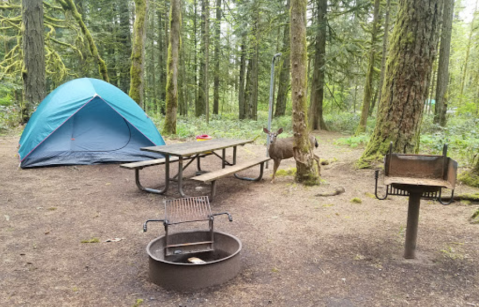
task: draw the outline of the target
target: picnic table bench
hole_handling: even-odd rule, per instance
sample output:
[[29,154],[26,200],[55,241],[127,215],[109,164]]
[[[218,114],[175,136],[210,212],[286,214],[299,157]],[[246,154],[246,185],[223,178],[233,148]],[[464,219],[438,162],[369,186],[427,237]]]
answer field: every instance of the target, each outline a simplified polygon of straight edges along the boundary
[[[157,193],[160,191],[155,189],[143,187],[141,183],[140,182],[140,172],[143,168],[152,166],[161,165],[165,164],[166,160],[165,158],[159,158],[161,159],[156,159],[136,162],[126,163],[120,165],[121,168],[130,169],[134,169],[135,171],[135,182],[137,186],[141,191],[145,191],[153,193]],[[178,161],[178,157],[171,157],[169,162],[174,162]]]
[[[168,190],[170,182],[174,181],[178,183],[178,192],[183,197],[187,197],[182,188],[183,172],[194,160],[197,160],[197,172],[194,180],[212,183],[212,199],[215,193],[215,184],[216,180],[230,174],[234,174],[236,178],[245,180],[258,181],[262,178],[264,163],[270,158],[259,158],[236,165],[237,146],[241,146],[253,142],[253,140],[217,139],[203,142],[193,142],[179,143],[168,145],[144,147],[140,150],[155,152],[164,155],[165,158],[121,164],[120,167],[127,169],[134,169],[136,185],[140,190],[158,194],[165,194]],[[161,190],[143,187],[140,182],[140,170],[147,167],[165,164],[165,185]],[[200,158],[211,155],[220,158],[222,169],[201,175]],[[241,177],[235,173],[255,166],[260,164],[260,175],[256,178]],[[173,162],[178,162],[178,173],[172,178],[170,178],[170,167]],[[232,161],[226,160],[226,149],[232,148]],[[190,160],[186,165],[182,165],[184,160]],[[216,153],[217,150],[221,150],[221,154]]]
[[[268,157],[261,157],[263,158],[258,158],[239,164],[218,170],[216,171],[210,172],[197,176],[190,178],[193,180],[199,181],[204,183],[211,182],[210,200],[214,200],[213,199],[216,193],[216,180],[224,177],[233,173],[235,177],[239,179],[253,181],[257,181],[261,180],[263,173],[264,167],[264,163],[271,159]],[[243,177],[236,174],[238,172],[255,166],[260,164],[260,173],[258,177],[254,178]]]

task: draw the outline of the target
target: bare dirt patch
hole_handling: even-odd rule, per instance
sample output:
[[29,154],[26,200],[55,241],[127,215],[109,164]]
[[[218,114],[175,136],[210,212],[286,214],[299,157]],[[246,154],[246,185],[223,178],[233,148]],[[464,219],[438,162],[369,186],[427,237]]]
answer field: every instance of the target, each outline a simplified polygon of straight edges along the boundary
[[[148,281],[148,259],[145,249],[148,243],[163,232],[161,225],[152,225],[147,233],[142,233],[142,224],[147,219],[164,217],[163,199],[179,196],[171,191],[166,197],[140,192],[135,185],[133,172],[114,165],[70,166],[21,170],[15,153],[18,137],[0,137],[0,306],[133,306],[136,302],[141,306],[443,306],[479,306],[479,226],[469,224],[467,220],[478,206],[455,203],[449,206],[422,200],[418,238],[418,260],[402,259],[407,210],[407,198],[395,197],[382,201],[371,198],[374,188],[373,170],[355,170],[353,164],[362,151],[332,144],[341,135],[333,133],[320,133],[318,155],[333,162],[322,169],[323,184],[319,187],[305,187],[295,184],[290,176],[277,177],[275,184],[270,183],[272,162],[261,183],[239,181],[232,177],[218,181],[217,196],[211,207],[216,212],[229,211],[234,217],[233,224],[220,217],[215,223],[216,229],[233,234],[243,242],[242,269],[238,276],[226,284],[193,293],[179,293],[162,289]],[[154,187],[163,183],[163,165],[143,170],[144,185]],[[265,146],[247,145],[238,150],[239,160],[265,154]],[[190,196],[207,195],[209,187],[198,190],[198,184],[187,180],[185,190]],[[221,165],[216,157],[207,157],[203,163],[204,169],[219,169]],[[337,196],[319,197],[314,195],[343,186],[346,192]],[[283,161],[280,169],[295,167],[295,161]],[[478,191],[459,185],[456,192]],[[80,243],[97,237],[101,243]],[[195,168],[186,170],[186,176],[194,175]],[[104,242],[110,238],[122,238],[119,242]],[[245,174],[255,175],[257,170],[247,170]],[[362,203],[350,202],[356,196]]]

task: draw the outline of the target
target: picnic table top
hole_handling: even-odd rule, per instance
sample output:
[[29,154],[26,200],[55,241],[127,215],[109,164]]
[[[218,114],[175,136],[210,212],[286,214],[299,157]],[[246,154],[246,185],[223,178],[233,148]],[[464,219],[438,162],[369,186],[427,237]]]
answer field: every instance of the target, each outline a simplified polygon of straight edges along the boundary
[[142,147],[141,150],[155,152],[160,153],[165,155],[180,156],[189,156],[206,152],[216,150],[227,148],[254,142],[253,138],[249,140],[229,139],[212,139],[214,140],[200,141],[193,141],[189,142],[166,145],[156,146]]

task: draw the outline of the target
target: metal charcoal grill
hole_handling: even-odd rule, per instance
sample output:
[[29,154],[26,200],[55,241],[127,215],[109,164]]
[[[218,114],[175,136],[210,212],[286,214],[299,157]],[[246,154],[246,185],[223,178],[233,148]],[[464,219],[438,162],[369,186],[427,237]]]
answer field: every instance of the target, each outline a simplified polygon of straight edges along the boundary
[[[438,200],[441,204],[446,205],[450,204],[453,198],[457,172],[457,162],[447,157],[447,145],[444,145],[443,151],[443,155],[417,155],[392,153],[392,142],[388,153],[385,157],[385,175],[384,182],[386,185],[386,192],[384,197],[378,196],[378,186],[379,170],[375,172],[375,197],[381,200],[386,199],[388,195],[405,196],[409,197],[408,213],[407,222],[404,258],[411,259],[415,258],[416,242],[418,225],[420,202],[421,198]],[[452,190],[449,202],[443,202],[441,198],[441,192],[444,187]]]
[[[165,201],[165,219],[162,220],[154,219],[147,220],[144,224],[143,229],[145,233],[147,230],[147,223],[152,222],[163,222],[165,230],[165,241],[164,252],[165,256],[181,255],[188,254],[194,254],[215,251],[214,242],[215,242],[214,227],[214,217],[220,215],[227,215],[230,222],[233,220],[231,215],[226,212],[212,214],[208,196],[202,197],[193,197],[169,200]],[[194,240],[194,236],[172,236],[168,226],[186,223],[201,222],[208,222],[209,227],[208,232],[208,236],[205,240],[203,235],[203,240]]]

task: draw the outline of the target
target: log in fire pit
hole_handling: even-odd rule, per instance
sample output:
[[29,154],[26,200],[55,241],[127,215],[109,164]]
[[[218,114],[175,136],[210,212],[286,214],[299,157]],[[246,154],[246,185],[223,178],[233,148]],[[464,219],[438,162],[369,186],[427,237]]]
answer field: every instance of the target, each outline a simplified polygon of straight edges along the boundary
[[[382,200],[386,199],[388,195],[408,196],[409,200],[404,258],[409,259],[415,259],[415,255],[418,223],[420,203],[421,198],[437,200],[444,205],[449,205],[452,201],[456,181],[457,169],[457,162],[447,157],[447,145],[444,145],[443,151],[443,155],[417,155],[392,153],[392,142],[388,153],[385,157],[385,175],[384,182],[386,185],[386,195],[382,197],[378,197],[378,184],[379,170],[375,171],[375,194],[378,199]],[[452,190],[450,200],[446,203],[442,201],[441,196],[442,188],[447,188]]]
[[[180,291],[190,291],[221,284],[231,279],[237,275],[240,269],[240,259],[239,255],[242,247],[241,242],[234,236],[221,232],[214,231],[213,225],[214,217],[220,215],[227,215],[231,223],[233,217],[227,212],[212,214],[208,197],[195,197],[170,200],[165,203],[165,220],[147,220],[144,224],[144,231],[147,231],[147,222],[163,222],[165,230],[165,235],[157,238],[149,243],[147,247],[147,252],[149,256],[149,277],[152,282],[165,288]],[[189,222],[200,222],[207,221],[209,225],[209,230],[183,231],[172,233],[169,226]]]

